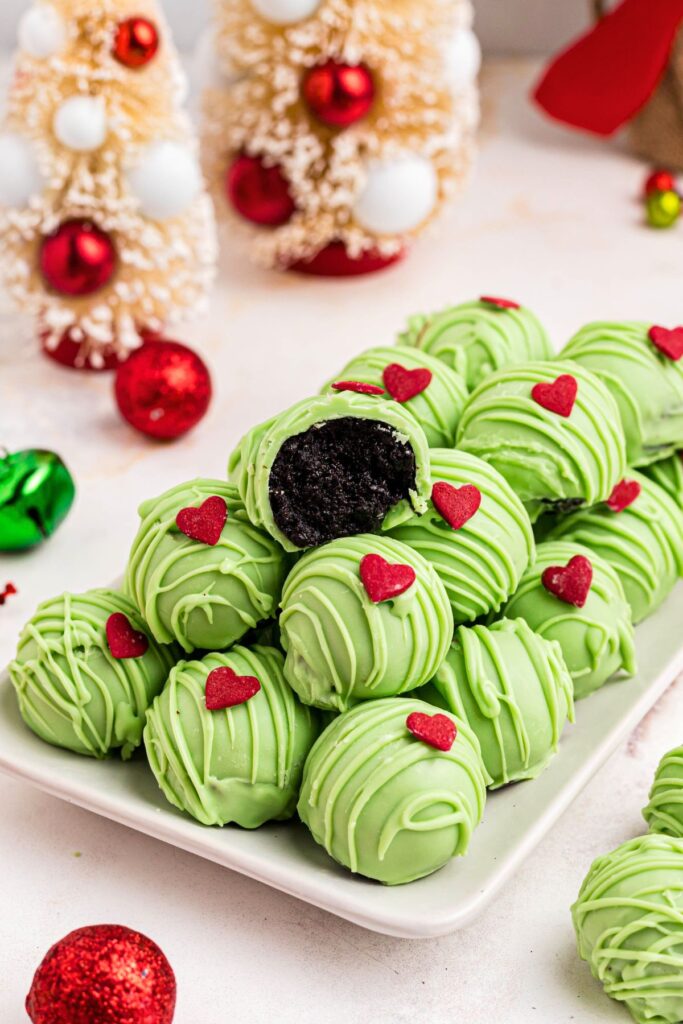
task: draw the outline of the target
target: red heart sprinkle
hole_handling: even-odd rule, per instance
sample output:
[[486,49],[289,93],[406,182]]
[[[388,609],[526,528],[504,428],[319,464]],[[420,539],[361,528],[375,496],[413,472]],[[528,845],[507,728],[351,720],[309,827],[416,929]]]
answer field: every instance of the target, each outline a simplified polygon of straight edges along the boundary
[[591,588],[593,576],[593,568],[589,559],[582,555],[573,556],[566,566],[552,566],[543,571],[542,582],[545,589],[562,601],[580,608],[584,607]]
[[261,690],[260,680],[253,676],[238,676],[231,667],[224,666],[213,669],[207,676],[205,688],[205,701],[207,709],[213,711],[228,708],[246,703],[250,699]]
[[333,389],[340,392],[347,391],[355,392],[360,394],[371,395],[375,396],[385,394],[385,389],[379,386],[357,381],[339,381],[332,384]]
[[441,517],[455,530],[460,529],[475,515],[481,505],[482,497],[481,493],[475,485],[465,485],[458,488],[446,482],[438,482],[433,485],[431,496],[432,502]]
[[411,566],[403,564],[390,564],[378,554],[367,554],[360,562],[360,574],[365,590],[373,603],[379,603],[397,597],[409,589],[415,581],[416,577],[415,571]]
[[651,327],[648,333],[649,338],[658,350],[662,352],[666,357],[674,361],[679,361],[683,356],[683,327],[678,327],[671,329],[656,325]]
[[569,374],[562,374],[550,383],[537,383],[532,390],[532,398],[540,406],[565,418],[570,416],[574,406],[578,392],[578,383],[575,377]]
[[425,391],[432,381],[433,375],[429,369],[423,368],[408,369],[397,363],[392,363],[386,367],[383,373],[383,380],[385,387],[391,398],[400,403],[406,402]]
[[500,309],[507,309],[516,310],[521,308],[520,304],[512,300],[491,296],[481,296],[480,301],[485,304],[494,306]]
[[629,507],[641,494],[642,488],[639,482],[635,480],[625,479],[615,485],[609,498],[606,503],[611,511],[618,513]]
[[176,525],[183,534],[192,539],[210,546],[215,546],[219,541],[228,516],[227,504],[221,496],[210,496],[198,507],[189,507],[181,509],[176,516]]
[[107,641],[111,655],[117,660],[141,657],[148,651],[149,641],[145,634],[134,629],[130,622],[124,613],[118,612],[110,615],[106,623],[106,633]]
[[16,587],[12,582],[8,582],[0,593],[0,606],[4,605],[8,597],[13,595],[18,592]]
[[447,752],[453,747],[457,734],[457,725],[448,717],[440,713],[430,715],[420,712],[413,712],[406,719],[407,728],[416,738],[439,750]]

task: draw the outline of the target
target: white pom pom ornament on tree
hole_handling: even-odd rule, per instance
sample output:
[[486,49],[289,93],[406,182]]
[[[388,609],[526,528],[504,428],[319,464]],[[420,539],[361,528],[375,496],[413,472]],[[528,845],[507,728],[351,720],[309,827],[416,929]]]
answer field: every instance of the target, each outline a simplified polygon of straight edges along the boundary
[[471,31],[471,0],[281,0],[217,0],[217,53],[222,64],[233,72],[233,79],[206,92],[205,109],[207,170],[222,204],[251,225],[256,259],[265,265],[328,274],[347,274],[379,269],[398,258],[465,179],[470,165],[478,114],[476,40]]
[[68,350],[70,364],[100,367],[115,363],[148,336],[175,322],[185,312],[196,313],[206,298],[215,267],[216,249],[212,206],[199,172],[195,138],[179,102],[182,73],[158,0],[55,0],[50,4],[37,0],[21,19],[19,46],[0,147],[0,274],[20,307],[37,313],[42,344],[59,359]]

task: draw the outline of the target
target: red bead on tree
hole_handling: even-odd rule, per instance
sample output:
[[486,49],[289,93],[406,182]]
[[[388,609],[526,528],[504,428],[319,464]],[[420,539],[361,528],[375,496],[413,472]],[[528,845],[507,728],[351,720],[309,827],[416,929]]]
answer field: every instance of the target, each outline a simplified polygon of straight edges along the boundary
[[154,22],[142,17],[132,17],[119,24],[117,28],[112,51],[113,55],[118,62],[130,69],[138,69],[149,63],[157,53],[160,43],[158,30]]
[[121,415],[135,428],[148,436],[165,440],[175,439],[188,431],[202,419],[208,408],[212,394],[211,378],[208,369],[199,356],[188,347],[177,342],[159,338],[147,341],[130,355],[117,371],[115,381],[115,396]]
[[39,262],[41,274],[47,286],[59,294],[75,297],[81,297],[93,294],[109,283],[115,271],[117,258],[114,244],[110,236],[87,220],[75,219],[62,223],[54,233],[44,238],[40,249]]
[[227,172],[225,184],[227,198],[234,208],[244,219],[261,226],[277,227],[287,223],[295,212],[296,206],[289,189],[289,184],[280,166],[266,166],[260,158],[244,155],[237,156]]
[[645,197],[658,192],[677,191],[676,181],[673,175],[667,170],[657,169],[648,176],[645,183],[644,190]]
[[367,115],[371,108],[375,97],[375,87],[373,77],[369,69],[364,65],[351,65],[330,60],[307,71],[302,82],[302,97],[309,110],[319,121],[333,128],[345,128],[357,122]]

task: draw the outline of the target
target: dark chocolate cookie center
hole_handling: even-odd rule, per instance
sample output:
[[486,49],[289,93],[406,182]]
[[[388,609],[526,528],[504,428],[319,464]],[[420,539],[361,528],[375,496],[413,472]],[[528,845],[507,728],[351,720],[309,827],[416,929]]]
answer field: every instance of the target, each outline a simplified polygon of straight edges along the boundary
[[378,530],[388,511],[416,487],[416,461],[412,448],[385,422],[354,417],[344,417],[325,421],[287,439],[278,452],[269,476],[269,496],[276,526],[291,542],[301,548],[317,546],[333,539]]

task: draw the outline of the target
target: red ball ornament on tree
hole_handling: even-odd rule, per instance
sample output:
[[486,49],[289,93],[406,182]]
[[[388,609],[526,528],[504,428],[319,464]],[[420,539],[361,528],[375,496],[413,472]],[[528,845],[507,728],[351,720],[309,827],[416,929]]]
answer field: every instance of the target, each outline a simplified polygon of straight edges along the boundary
[[74,335],[71,329],[67,329],[58,339],[54,339],[50,332],[43,331],[40,336],[42,351],[49,358],[60,365],[73,369],[94,372],[110,371],[118,366],[121,361],[116,352],[112,350],[98,350],[98,356],[95,360],[86,358],[87,339],[79,334]]
[[89,221],[82,219],[74,219],[62,223],[56,231],[44,238],[40,249],[39,260],[40,271],[47,286],[57,293],[72,297],[82,297],[94,294],[108,284],[114,274],[117,259],[115,246],[110,236]]
[[78,929],[64,937],[49,950],[36,972],[26,1002],[26,1010],[33,1024],[171,1024],[174,1016],[176,997],[176,983],[173,970],[160,948],[146,936],[125,927],[112,925],[100,925]]
[[130,69],[139,69],[151,61],[157,53],[159,46],[159,35],[155,23],[143,17],[132,17],[118,24],[113,47],[113,55],[118,62]]
[[198,355],[185,345],[165,339],[146,340],[117,370],[115,381],[115,396],[121,415],[135,428],[144,434],[158,439],[169,440],[179,437],[196,425],[206,413],[212,396],[211,377],[205,364]]
[[310,259],[296,261],[286,269],[310,276],[329,277],[356,277],[378,272],[395,264],[405,257],[405,249],[391,256],[383,256],[378,250],[370,249],[352,258],[342,241],[334,241],[322,249]]
[[324,124],[334,128],[345,128],[357,122],[367,115],[371,108],[375,97],[375,88],[371,71],[364,65],[351,65],[330,60],[307,71],[302,84],[302,97],[312,114]]
[[277,166],[266,166],[261,159],[243,154],[237,157],[226,174],[226,190],[227,198],[234,208],[244,219],[261,226],[277,227],[287,223],[297,208],[289,190],[289,184],[281,168]]

